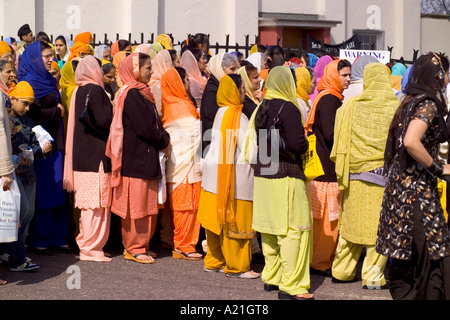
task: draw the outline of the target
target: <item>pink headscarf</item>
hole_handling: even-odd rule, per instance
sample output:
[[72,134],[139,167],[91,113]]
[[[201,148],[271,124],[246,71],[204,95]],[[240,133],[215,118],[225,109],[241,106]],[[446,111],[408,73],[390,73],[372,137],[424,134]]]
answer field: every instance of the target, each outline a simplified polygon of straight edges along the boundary
[[164,49],[157,53],[157,54],[153,60],[152,59],[153,74],[151,79],[148,85],[151,87],[155,82],[160,81],[163,74],[173,67],[172,59],[170,54],[168,50]]
[[201,73],[199,68],[198,65],[197,61],[192,53],[188,50],[186,50],[183,54],[181,58],[182,67],[186,70],[189,79],[194,81],[196,82],[204,89],[206,85],[206,83],[205,79]]
[[[318,59],[318,60],[314,68],[314,71],[316,75],[316,83],[318,84],[320,80],[324,73],[326,66],[333,60],[330,56],[326,55]],[[310,97],[310,98],[313,103],[315,98],[318,94],[318,87],[317,85],[314,92]]]
[[121,179],[122,158],[123,146],[123,138],[124,134],[123,129],[123,117],[124,103],[129,90],[134,89],[138,89],[145,99],[154,104],[154,97],[148,85],[139,81],[140,77],[139,53],[132,53],[118,65],[118,73],[123,82],[123,86],[119,90],[114,101],[114,112],[105,154],[111,159],[112,170],[111,185],[113,188],[119,186]]
[[139,45],[135,48],[133,52],[137,53],[141,53],[148,54],[148,49],[149,51],[150,45],[148,44],[141,44]]
[[87,56],[80,60],[75,72],[75,80],[78,85],[73,92],[70,104],[67,128],[67,132],[65,152],[64,167],[63,188],[70,192],[74,191],[73,170],[73,145],[75,121],[75,108],[76,94],[79,88],[88,84],[92,84],[104,87],[103,73],[97,59],[92,56]]

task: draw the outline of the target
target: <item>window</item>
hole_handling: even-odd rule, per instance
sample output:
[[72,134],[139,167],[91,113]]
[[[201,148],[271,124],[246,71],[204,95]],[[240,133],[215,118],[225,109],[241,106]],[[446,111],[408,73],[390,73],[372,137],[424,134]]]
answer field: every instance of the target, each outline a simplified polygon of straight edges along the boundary
[[370,30],[353,30],[353,35],[358,35],[359,43],[360,41],[360,49],[363,50],[383,50],[384,46],[384,34],[382,31]]

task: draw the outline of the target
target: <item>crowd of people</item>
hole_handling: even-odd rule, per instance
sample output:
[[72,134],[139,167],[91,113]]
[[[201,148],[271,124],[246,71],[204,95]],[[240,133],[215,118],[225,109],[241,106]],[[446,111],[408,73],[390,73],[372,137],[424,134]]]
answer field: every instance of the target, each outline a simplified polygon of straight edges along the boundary
[[[248,58],[238,51],[211,55],[208,36],[199,32],[178,45],[169,34],[160,34],[154,42],[135,45],[121,39],[110,45],[93,45],[91,32],[80,33],[73,40],[59,35],[52,44],[44,31],[34,35],[29,25],[19,28],[17,42],[12,36],[0,42],[1,129],[0,173],[3,189],[8,190],[14,181],[20,188],[20,220],[17,241],[1,244],[2,259],[12,271],[30,271],[40,267],[27,256],[27,252],[44,254],[50,250],[71,251],[68,239],[74,237],[80,260],[106,263],[112,260],[104,248],[112,232],[119,232],[125,259],[145,264],[156,263],[158,256],[149,248],[156,231],[162,246],[171,249],[174,259],[203,260],[205,272],[221,272],[230,278],[261,279],[266,291],[277,290],[279,299],[310,300],[315,298],[310,291],[310,273],[328,276],[335,284],[355,281],[358,261],[364,250],[361,278],[363,289],[389,289],[393,299],[445,299],[450,297],[450,245],[446,206],[446,176],[450,174],[448,159],[448,106],[449,60],[443,54],[425,53],[409,67],[401,63],[384,64],[369,56],[361,56],[352,63],[319,51],[287,55],[280,46],[253,45]],[[324,174],[310,181],[305,174],[305,154],[309,149],[308,136],[316,135],[316,149]],[[251,270],[252,257],[257,253],[264,255],[264,267],[261,274]],[[40,140],[35,130],[40,125],[52,138],[46,141]],[[111,228],[113,217],[119,218],[119,229]],[[74,235],[68,226],[75,224]]]

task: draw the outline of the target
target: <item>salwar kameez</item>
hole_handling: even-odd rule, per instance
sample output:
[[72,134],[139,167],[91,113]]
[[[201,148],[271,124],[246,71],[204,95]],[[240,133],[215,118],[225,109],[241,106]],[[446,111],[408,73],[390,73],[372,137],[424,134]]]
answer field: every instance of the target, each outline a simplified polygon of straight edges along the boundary
[[122,237],[124,248],[128,253],[133,255],[146,253],[149,248],[149,243],[155,231],[157,219],[157,214],[159,209],[158,202],[158,180],[152,180],[127,177],[123,176],[118,187],[113,189],[113,196],[111,208],[112,213],[116,214],[122,218]]
[[80,172],[74,171],[74,206],[82,211],[79,220],[79,231],[76,237],[76,241],[79,248],[81,256],[96,257],[104,257],[103,247],[106,245],[109,236],[111,219],[110,212],[112,191],[110,185],[110,179],[111,173],[104,173],[102,163],[100,163],[99,172]]
[[241,200],[235,199],[236,223],[221,225],[218,222],[217,216],[211,213],[217,212],[217,195],[202,189],[201,194],[201,200],[199,205],[198,218],[202,225],[206,230],[206,237],[208,248],[207,254],[204,259],[205,268],[212,270],[223,269],[225,273],[229,274],[238,273],[244,273],[250,270],[252,254],[251,247],[251,239],[255,237],[255,232],[251,229],[252,215],[252,201]]
[[265,259],[265,265],[261,276],[263,283],[278,286],[280,290],[291,295],[307,294],[310,287],[310,277],[309,270],[312,251],[311,227],[312,217],[306,186],[303,180],[289,177],[278,179],[270,179],[255,177],[254,184],[253,221],[252,228],[261,233],[262,249]]
[[173,237],[174,249],[182,252],[189,253],[196,252],[196,246],[198,242],[200,231],[200,224],[197,218],[198,205],[200,196],[201,186],[201,182],[191,183],[187,180],[179,185],[169,194],[170,208],[172,212],[174,229],[173,230]]

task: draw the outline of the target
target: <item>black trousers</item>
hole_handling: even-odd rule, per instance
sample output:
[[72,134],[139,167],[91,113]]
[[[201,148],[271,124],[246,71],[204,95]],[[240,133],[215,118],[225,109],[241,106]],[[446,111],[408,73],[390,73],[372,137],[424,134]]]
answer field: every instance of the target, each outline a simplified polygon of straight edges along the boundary
[[388,278],[389,290],[391,295],[394,300],[450,300],[450,257],[433,261],[429,257],[423,223],[423,214],[420,210],[419,205],[417,205],[414,212],[413,240],[412,241],[412,253],[411,260],[405,260],[393,259],[390,268]]

